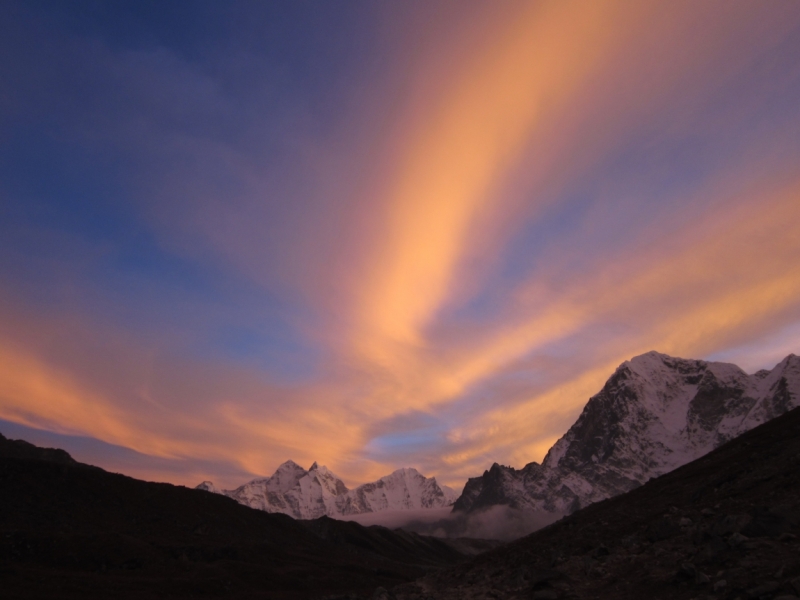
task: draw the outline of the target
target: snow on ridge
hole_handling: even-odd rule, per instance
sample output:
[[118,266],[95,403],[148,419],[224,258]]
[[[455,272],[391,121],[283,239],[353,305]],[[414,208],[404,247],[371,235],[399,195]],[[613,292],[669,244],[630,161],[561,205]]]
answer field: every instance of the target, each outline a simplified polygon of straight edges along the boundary
[[211,481],[204,481],[195,488],[213,493],[220,493],[218,489],[214,485]]
[[335,517],[387,510],[402,510],[449,507],[455,500],[458,494],[449,487],[439,485],[434,478],[427,478],[412,468],[399,469],[377,481],[365,484],[350,491],[341,479],[324,466],[319,466],[315,461],[307,471],[290,460],[283,463],[271,477],[257,478],[233,490],[217,490],[211,482],[204,482],[196,488],[226,495],[249,507],[270,512],[278,512],[300,519],[311,519],[323,516]]
[[531,463],[520,470],[494,465],[480,477],[470,479],[454,506],[455,510],[476,510],[499,504],[522,509],[570,512],[594,502],[628,491],[699,457],[745,431],[800,405],[800,358],[791,354],[771,370],[749,375],[734,364],[677,358],[652,351],[622,362],[598,394],[590,399],[577,421],[550,449],[541,465]]

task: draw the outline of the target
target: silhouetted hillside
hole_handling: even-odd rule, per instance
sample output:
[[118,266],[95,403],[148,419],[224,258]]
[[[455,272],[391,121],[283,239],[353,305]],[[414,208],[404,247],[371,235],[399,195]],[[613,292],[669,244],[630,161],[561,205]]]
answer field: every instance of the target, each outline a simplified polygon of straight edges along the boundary
[[768,599],[800,596],[800,409],[795,409],[746,433],[702,457],[623,495],[593,504],[548,527],[462,565],[430,574],[415,584],[401,586],[394,591],[399,599],[530,598],[542,600],[564,598],[643,599]]
[[156,598],[177,597],[302,598],[349,592],[371,595],[377,586],[389,587],[419,577],[430,569],[463,561],[465,557],[447,543],[437,539],[329,519],[301,522],[281,514],[270,514],[245,507],[228,498],[203,491],[165,484],[144,482],[76,462],[64,451],[41,448],[0,437],[0,579],[3,598]]

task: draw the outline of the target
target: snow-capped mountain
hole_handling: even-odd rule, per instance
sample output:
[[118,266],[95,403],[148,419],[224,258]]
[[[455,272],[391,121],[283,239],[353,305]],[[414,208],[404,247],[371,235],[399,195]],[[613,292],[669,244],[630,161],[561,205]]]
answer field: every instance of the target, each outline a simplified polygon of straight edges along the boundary
[[213,493],[221,493],[211,481],[204,481],[195,488]]
[[312,519],[324,516],[334,517],[380,511],[447,507],[453,504],[457,496],[456,492],[447,486],[439,485],[434,478],[426,478],[413,468],[400,469],[374,482],[349,490],[341,480],[324,466],[318,466],[316,461],[307,471],[290,460],[282,464],[271,477],[253,480],[233,490],[218,490],[209,480],[202,483],[196,488],[226,495],[247,506],[268,512],[280,512],[299,519]]
[[435,478],[426,478],[413,468],[402,468],[374,482],[362,485],[349,492],[337,500],[337,506],[343,515],[393,510],[440,508],[452,505],[458,496],[456,492],[447,486],[438,484]]
[[800,357],[789,355],[774,368],[749,375],[733,364],[676,358],[650,351],[622,364],[598,393],[590,399],[576,423],[550,449],[541,465],[533,462],[518,470],[495,464],[481,476],[469,479],[453,510],[471,511],[495,505],[509,505],[516,508],[570,513],[588,504],[626,492],[654,477],[660,476],[705,454],[729,440],[760,424],[800,405]]

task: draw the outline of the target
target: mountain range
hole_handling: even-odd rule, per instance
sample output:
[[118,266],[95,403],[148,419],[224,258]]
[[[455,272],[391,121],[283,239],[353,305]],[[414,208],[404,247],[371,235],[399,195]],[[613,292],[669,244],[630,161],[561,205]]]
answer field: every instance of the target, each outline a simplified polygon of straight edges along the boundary
[[[484,519],[503,514],[496,506],[560,510],[572,513],[531,535],[504,545],[478,540],[447,540],[327,518],[301,520],[253,509],[223,494],[137,480],[74,461],[66,452],[0,438],[0,574],[4,598],[79,598],[246,597],[250,598],[396,600],[617,598],[621,599],[796,599],[800,593],[800,393],[800,359],[791,354],[774,368],[748,375],[733,365],[675,358],[652,352],[623,363],[596,396],[592,397],[575,425],[554,445],[543,462],[517,470],[497,465],[469,483],[460,500],[471,502],[455,514]],[[314,509],[365,505],[376,511],[384,504],[418,501],[436,482],[405,468],[374,483],[350,491],[323,466],[306,469],[286,462],[274,476],[240,487],[265,498]],[[321,501],[295,494],[319,486]]]
[[227,496],[246,506],[272,513],[282,513],[298,519],[313,519],[324,516],[336,517],[389,510],[403,510],[441,508],[452,505],[457,497],[457,493],[449,487],[438,484],[435,478],[427,478],[412,468],[403,468],[377,480],[349,490],[341,479],[324,466],[318,466],[316,462],[307,470],[289,459],[281,465],[272,476],[253,480],[233,490],[218,490],[210,480],[202,483],[196,488]]
[[228,497],[169,484],[141,481],[75,461],[63,450],[40,448],[21,440],[9,440],[0,434],[0,597],[11,600],[51,598],[81,600],[89,598],[131,600],[146,598],[259,598],[274,600],[309,600],[333,594],[371,596],[377,586],[389,587],[416,579],[430,570],[466,560],[467,556],[497,545],[483,541],[445,540],[322,517],[307,522],[242,506]]
[[772,369],[749,375],[733,364],[676,358],[655,352],[649,352],[622,363],[600,391],[589,400],[577,421],[551,448],[541,464],[532,462],[519,469],[495,464],[481,476],[469,479],[462,494],[454,504],[454,511],[477,511],[500,505],[526,510],[541,510],[568,514],[595,502],[622,494],[696,459],[745,432],[800,405],[800,359],[792,353]]
[[751,430],[704,456],[630,492],[588,506],[523,539],[500,546],[467,540],[442,540],[327,518],[303,521],[242,506],[228,497],[166,484],[144,482],[78,463],[64,452],[0,438],[0,576],[4,598],[206,598],[219,597],[350,600],[559,599],[679,600],[716,599],[796,600],[800,586],[800,407]]
[[633,358],[619,366],[597,395],[591,397],[577,421],[551,448],[540,465],[534,461],[519,469],[495,463],[480,476],[469,479],[461,495],[410,468],[400,469],[374,482],[349,490],[342,480],[325,467],[314,464],[307,470],[290,460],[282,464],[271,477],[255,479],[233,490],[218,490],[209,480],[196,487],[228,496],[243,505],[273,513],[283,513],[298,519],[312,519],[324,516],[339,518],[349,515],[395,510],[453,507],[454,512],[476,513],[498,505],[521,510],[569,514],[592,503],[622,494],[698,458],[747,431],[800,405],[800,359],[792,353],[771,370],[762,370],[750,375],[734,364],[677,358],[653,351]]

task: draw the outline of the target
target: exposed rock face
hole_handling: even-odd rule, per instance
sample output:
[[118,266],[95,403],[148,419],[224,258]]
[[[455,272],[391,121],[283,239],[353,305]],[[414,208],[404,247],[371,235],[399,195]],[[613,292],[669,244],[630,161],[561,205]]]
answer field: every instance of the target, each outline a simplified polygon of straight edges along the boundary
[[273,513],[283,513],[299,519],[312,519],[324,516],[337,517],[386,510],[397,510],[446,507],[452,505],[457,495],[452,489],[438,484],[434,478],[426,478],[413,468],[400,469],[374,482],[349,490],[340,479],[325,467],[314,463],[308,471],[290,460],[281,465],[271,477],[252,481],[234,490],[218,491],[211,482],[204,482],[196,488],[226,495],[247,506]]
[[578,420],[550,450],[541,465],[534,462],[519,470],[495,464],[480,477],[469,479],[453,510],[476,510],[495,505],[509,505],[516,508],[570,513],[586,505],[626,492],[697,458],[750,429],[800,405],[800,357],[790,355],[770,371],[764,369],[750,376],[733,364],[674,358],[654,351],[622,363],[599,393],[590,399]]

